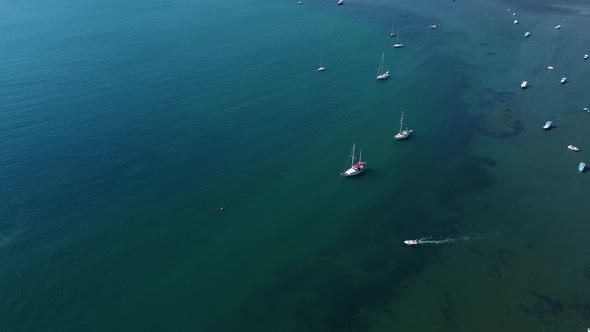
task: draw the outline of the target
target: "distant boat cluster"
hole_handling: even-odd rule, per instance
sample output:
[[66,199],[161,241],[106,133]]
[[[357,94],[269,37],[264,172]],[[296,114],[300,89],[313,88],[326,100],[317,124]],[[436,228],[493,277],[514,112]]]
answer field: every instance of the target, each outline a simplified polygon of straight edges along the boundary
[[[351,156],[350,167],[340,174],[347,177],[358,175],[363,172],[366,166],[366,161],[362,161],[362,150],[359,155],[358,162],[355,163],[356,158],[355,153],[356,144],[354,144],[352,149]],[[383,51],[376,75],[376,81],[385,80],[389,78],[390,74],[389,70],[384,66],[385,54]],[[404,128],[404,112],[402,111],[400,122],[400,127],[398,132],[394,137],[395,140],[401,140],[407,138],[413,133],[413,129]],[[393,24],[389,36],[392,37],[396,37],[396,41],[392,48],[401,48],[405,45],[399,41],[399,30],[395,31]],[[548,120],[542,128],[546,130],[553,128],[553,122]],[[528,81],[524,80],[520,85],[522,89],[526,89],[530,86]],[[567,148],[571,151],[580,151],[580,148],[573,145],[568,145]],[[563,85],[568,82],[567,77],[564,76],[560,79],[559,84]],[[320,59],[320,65],[317,70],[319,73],[326,70]],[[579,171],[582,172],[585,170],[585,162],[580,162],[579,167]],[[435,30],[440,26],[439,24],[429,25],[430,29]],[[532,35],[530,31],[526,31],[523,37],[528,38]],[[520,24],[519,20],[515,18],[513,21],[514,26]],[[554,27],[557,31],[562,28],[562,24],[559,24]],[[583,59],[586,60],[589,58],[589,54],[584,54]],[[555,66],[548,66],[547,70],[554,70]],[[338,0],[337,5],[343,5],[343,0]],[[516,17],[517,13],[512,13],[512,17]],[[583,108],[584,111],[589,112],[588,108]]]
[[[550,130],[553,126],[553,121],[547,121],[543,126],[543,130]],[[580,162],[578,166],[578,170],[582,173],[585,169],[585,162]],[[568,145],[567,148],[571,151],[580,151],[580,148],[573,145]],[[567,83],[569,81],[565,76],[560,79],[559,84],[562,85]],[[525,89],[529,86],[528,81],[524,80],[521,84],[521,89]],[[531,36],[531,34],[528,30],[524,35],[525,39]],[[563,27],[559,24],[554,27],[557,31]],[[550,70],[555,70],[554,66],[548,66],[547,69]],[[583,59],[587,60],[589,56],[588,54],[584,54]],[[516,18],[513,22],[513,24],[519,24],[519,22]],[[589,112],[588,108],[584,107],[583,110]],[[512,16],[516,16],[516,13],[513,13]],[[565,18],[562,22],[566,22]],[[512,11],[509,8],[508,11]]]

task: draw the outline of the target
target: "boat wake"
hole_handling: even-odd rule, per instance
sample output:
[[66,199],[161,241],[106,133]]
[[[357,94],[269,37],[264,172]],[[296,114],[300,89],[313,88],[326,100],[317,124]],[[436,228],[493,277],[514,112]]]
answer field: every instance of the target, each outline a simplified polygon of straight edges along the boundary
[[426,244],[433,245],[437,245],[454,243],[471,241],[478,240],[482,240],[497,237],[500,233],[493,233],[491,234],[480,234],[460,236],[449,238],[440,239],[436,239],[432,237],[424,237],[417,240],[420,245]]
[[443,244],[469,241],[471,237],[467,236],[464,236],[460,237],[453,238],[439,239],[437,240],[430,237],[418,239],[419,244],[433,244],[431,245]]

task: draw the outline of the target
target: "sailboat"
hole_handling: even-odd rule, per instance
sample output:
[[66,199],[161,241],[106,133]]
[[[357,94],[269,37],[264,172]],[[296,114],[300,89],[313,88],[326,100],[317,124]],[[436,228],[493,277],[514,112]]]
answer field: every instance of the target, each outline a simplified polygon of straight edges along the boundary
[[409,129],[403,129],[403,117],[404,113],[402,110],[402,113],[400,121],[400,127],[399,132],[395,135],[395,139],[398,140],[404,139],[410,136],[411,133],[413,133],[413,130]]
[[379,80],[383,80],[388,78],[389,76],[389,72],[388,70],[384,71],[384,51],[381,58],[381,61],[377,71],[377,75],[376,79]]
[[339,175],[347,177],[358,175],[360,173],[365,170],[366,162],[361,161],[362,155],[362,150],[359,155],[359,159],[358,163],[355,164],[355,144],[353,144],[351,155],[351,167]]
[[390,32],[390,37],[394,37],[395,36],[394,27],[392,23],[391,34]]
[[326,68],[322,66],[322,62],[320,57],[320,65],[317,70],[318,72],[325,71]]
[[403,44],[399,42],[399,31],[398,29],[396,36],[396,42],[393,46],[393,48],[399,48],[403,47]]

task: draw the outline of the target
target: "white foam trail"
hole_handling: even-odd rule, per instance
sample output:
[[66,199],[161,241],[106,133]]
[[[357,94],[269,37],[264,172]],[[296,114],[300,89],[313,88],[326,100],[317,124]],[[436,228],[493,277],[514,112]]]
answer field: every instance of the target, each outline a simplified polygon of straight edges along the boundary
[[418,240],[420,244],[434,244],[432,245],[440,244],[444,244],[460,242],[465,242],[473,240],[481,240],[499,236],[499,232],[494,232],[490,234],[476,234],[468,236],[467,235],[450,238],[440,239],[432,239],[432,237],[424,237]]

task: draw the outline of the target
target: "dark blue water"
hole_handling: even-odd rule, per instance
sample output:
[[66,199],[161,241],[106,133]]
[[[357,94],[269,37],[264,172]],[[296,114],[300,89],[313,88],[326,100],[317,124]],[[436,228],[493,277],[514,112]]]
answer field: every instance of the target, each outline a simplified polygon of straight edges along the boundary
[[[586,114],[581,113],[590,79],[583,54],[588,53],[587,8],[573,2],[558,8],[520,3],[514,6],[521,24],[515,27],[506,6],[486,3],[349,1],[342,7],[326,1],[283,2],[246,1],[84,1],[80,3],[7,2],[0,5],[6,16],[0,25],[0,152],[0,198],[0,331],[152,330],[205,331],[385,331],[406,329],[454,331],[494,330],[582,330],[590,308],[585,196],[589,179],[575,170],[589,145]],[[339,178],[353,142],[363,153],[369,169],[356,179]],[[415,134],[405,142],[393,141],[402,108]],[[374,78],[382,51],[392,77],[379,83]],[[401,241],[431,235],[434,244],[421,248],[406,248]],[[393,23],[406,47],[394,50],[389,33]],[[558,126],[548,133],[539,129],[549,119]],[[567,153],[568,143],[583,148],[579,154]],[[558,86],[560,76],[568,76],[572,84]],[[532,88],[521,92],[520,81],[527,79]],[[524,31],[532,31],[532,37],[524,41]],[[327,71],[316,72],[321,60]]]

